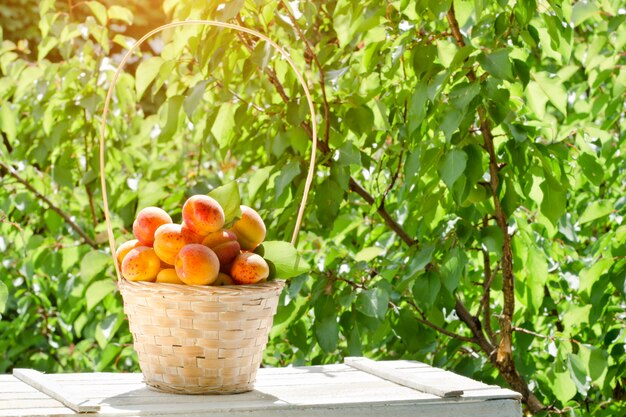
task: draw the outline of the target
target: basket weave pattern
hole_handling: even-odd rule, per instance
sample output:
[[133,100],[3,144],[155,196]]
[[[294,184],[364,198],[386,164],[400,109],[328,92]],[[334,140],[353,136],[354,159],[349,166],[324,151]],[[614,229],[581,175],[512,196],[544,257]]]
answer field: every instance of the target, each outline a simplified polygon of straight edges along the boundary
[[173,284],[158,284],[121,280],[119,285],[140,365],[146,385],[161,391],[185,394],[229,394],[250,391],[253,386],[277,306],[279,295],[284,285],[284,281],[272,281],[259,284],[222,287],[185,286]]

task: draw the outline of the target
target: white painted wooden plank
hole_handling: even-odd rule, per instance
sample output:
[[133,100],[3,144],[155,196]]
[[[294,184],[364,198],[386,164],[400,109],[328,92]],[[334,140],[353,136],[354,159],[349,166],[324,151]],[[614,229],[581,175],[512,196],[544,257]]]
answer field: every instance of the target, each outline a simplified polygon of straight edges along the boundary
[[0,401],[0,410],[7,410],[27,408],[55,408],[53,407],[64,408],[63,404],[49,397],[42,397],[31,399],[25,399],[21,397],[15,397],[9,401]]
[[[106,417],[139,416],[152,416],[157,415],[161,417],[203,416],[256,417],[323,417],[343,415],[348,416],[371,417],[430,417],[434,416],[441,417],[522,417],[520,401],[508,399],[495,401],[454,402],[423,404],[417,405],[411,402],[391,402],[355,404],[341,404],[329,406],[292,405],[284,404],[264,405],[243,409],[231,409],[203,407],[181,411],[168,411],[158,407],[125,409],[113,408],[103,408],[99,414],[91,416]],[[77,417],[72,413],[49,413],[57,417]]]
[[505,399],[511,399],[522,400],[522,395],[515,391],[509,389],[505,389],[496,386],[491,388],[486,389],[465,391],[461,399],[469,399],[473,400],[482,399],[486,400]]
[[74,411],[66,407],[33,408],[29,407],[27,408],[23,408],[17,409],[17,408],[6,410],[0,410],[0,417],[9,417],[42,416],[54,416],[75,417],[78,415]]
[[100,408],[97,404],[90,403],[88,400],[84,400],[76,397],[73,393],[69,392],[54,380],[47,378],[45,374],[34,370],[26,369],[13,369],[13,376],[30,385],[56,400],[71,409],[79,413],[88,412],[98,412]]
[[352,357],[346,357],[344,361],[346,364],[353,367],[375,375],[392,382],[411,388],[427,393],[433,394],[442,397],[458,397],[463,394],[463,390],[456,387],[452,388],[442,384],[437,383],[431,379],[427,384],[420,379],[419,381],[413,378],[408,378],[396,372],[391,371],[382,367],[378,367],[376,362],[366,358]]

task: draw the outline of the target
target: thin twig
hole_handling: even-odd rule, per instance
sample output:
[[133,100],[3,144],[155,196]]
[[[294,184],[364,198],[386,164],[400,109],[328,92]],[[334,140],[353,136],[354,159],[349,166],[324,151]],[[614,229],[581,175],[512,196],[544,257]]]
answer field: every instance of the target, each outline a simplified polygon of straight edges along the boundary
[[418,322],[427,326],[437,331],[438,332],[461,341],[472,343],[477,343],[476,339],[464,336],[447,330],[431,322],[427,319],[425,314],[417,305],[414,301],[409,299],[407,303],[412,306],[415,310],[421,317],[414,317]]
[[84,232],[80,226],[72,220],[70,216],[52,202],[45,196],[35,189],[29,182],[24,179],[10,166],[1,161],[0,162],[0,167],[24,186],[30,191],[39,199],[43,201],[51,209],[62,217],[68,225],[80,235],[86,243],[94,248],[98,248],[98,244]]
[[324,118],[325,122],[324,127],[324,141],[328,147],[329,143],[330,115],[330,107],[327,98],[325,88],[325,74],[322,66],[318,59],[317,54],[314,52],[313,47],[300,28],[295,18],[283,0],[281,0],[281,5],[288,15],[292,23],[292,25],[298,34],[300,38],[304,43],[306,48],[314,61],[319,71],[320,83],[320,87],[322,95],[324,112]]

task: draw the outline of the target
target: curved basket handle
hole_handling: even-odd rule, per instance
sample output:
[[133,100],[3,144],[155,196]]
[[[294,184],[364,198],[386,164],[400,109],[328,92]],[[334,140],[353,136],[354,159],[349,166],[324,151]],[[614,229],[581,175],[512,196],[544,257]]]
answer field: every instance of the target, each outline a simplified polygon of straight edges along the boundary
[[134,51],[150,37],[155,34],[169,28],[188,25],[202,25],[226,28],[249,34],[267,42],[283,56],[293,70],[305,93],[311,117],[312,133],[312,147],[309,167],[302,199],[299,208],[291,243],[295,245],[302,220],[314,172],[317,146],[317,129],[316,114],[310,92],[302,75],[286,51],[270,38],[263,34],[251,29],[229,23],[207,20],[188,20],[184,21],[174,22],[157,27],[144,35],[126,52],[118,66],[108,89],[104,105],[99,135],[100,139],[100,176],[105,218],[109,243],[116,270],[118,281],[121,280],[120,266],[117,262],[115,242],[111,224],[106,187],[106,181],[104,173],[105,147],[105,134],[106,122],[113,90],[125,64]]

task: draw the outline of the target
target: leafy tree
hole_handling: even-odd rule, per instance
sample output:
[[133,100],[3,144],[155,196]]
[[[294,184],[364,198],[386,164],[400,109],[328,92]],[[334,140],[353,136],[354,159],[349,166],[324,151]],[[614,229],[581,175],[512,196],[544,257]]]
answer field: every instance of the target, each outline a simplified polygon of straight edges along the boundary
[[[315,96],[321,127],[320,161],[299,245],[313,267],[310,274],[292,279],[283,295],[265,360],[271,365],[329,363],[351,354],[383,359],[417,359],[522,392],[529,413],[569,412],[576,415],[616,415],[626,397],[624,312],[625,276],[624,180],[623,153],[626,29],[623,2],[511,1],[316,1],[292,3],[269,1],[192,2],[164,2],[165,12],[173,19],[204,18],[235,22],[262,31],[285,46],[306,74]],[[41,5],[41,40],[36,61],[30,62],[12,42],[4,42],[0,54],[0,130],[3,134],[0,245],[5,255],[1,266],[0,309],[8,292],[7,307],[0,325],[0,371],[19,365],[49,369],[130,369],[136,367],[118,295],[113,291],[110,263],[105,254],[97,175],[96,130],[103,99],[116,60],[108,57],[114,42],[129,47],[105,25],[131,18],[125,9],[92,6],[86,20],[57,12],[49,3]],[[262,42],[224,30],[192,26],[164,33],[160,56],[145,56],[119,80],[108,134],[107,173],[118,240],[124,240],[137,209],[157,203],[174,212],[186,196],[238,178],[245,202],[260,209],[272,239],[289,239],[304,182],[312,127],[297,82],[285,63]],[[62,57],[53,63],[45,59],[51,51]]]

